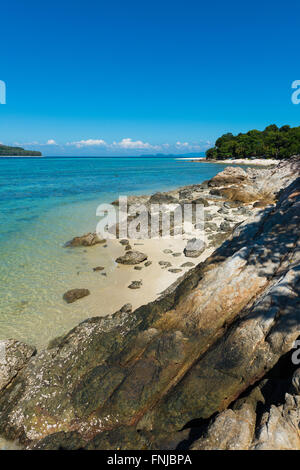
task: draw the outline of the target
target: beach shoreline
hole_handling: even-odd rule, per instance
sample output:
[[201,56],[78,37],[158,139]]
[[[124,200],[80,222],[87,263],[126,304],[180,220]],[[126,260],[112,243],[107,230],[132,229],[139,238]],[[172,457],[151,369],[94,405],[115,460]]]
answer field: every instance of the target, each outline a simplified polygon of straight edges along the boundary
[[257,158],[253,159],[245,159],[247,158],[239,159],[226,159],[222,160],[212,159],[207,159],[204,157],[183,157],[176,160],[183,161],[209,163],[228,165],[242,165],[251,166],[266,167],[278,164],[280,160],[270,159],[261,159]]
[[[39,349],[45,348],[50,340],[65,333],[80,322],[92,317],[104,317],[118,311],[125,303],[130,303],[133,309],[158,299],[162,293],[198,264],[206,260],[221,243],[230,236],[235,225],[241,223],[260,208],[253,208],[253,203],[239,203],[229,207],[224,207],[229,198],[212,194],[218,190],[208,180],[200,183],[179,186],[163,193],[164,197],[173,198],[180,203],[191,202],[202,198],[205,203],[205,227],[203,237],[206,245],[204,250],[198,257],[192,258],[185,256],[184,251],[189,239],[194,236],[186,234],[180,239],[163,239],[129,240],[133,250],[145,253],[148,260],[136,266],[123,266],[115,260],[126,253],[125,248],[118,239],[108,239],[106,243],[93,246],[81,246],[61,249],[69,270],[73,269],[74,276],[61,279],[62,282],[53,284],[51,298],[37,316],[31,315],[32,307],[41,302],[42,297],[38,290],[34,304],[29,304],[25,301],[17,303],[18,315],[14,320],[13,326],[6,329],[3,338],[12,337],[33,344]],[[65,292],[74,289],[88,289],[90,294],[68,305],[63,299]],[[141,194],[127,197],[129,204],[148,203],[152,194]],[[244,177],[244,170],[228,166],[229,172],[237,172]],[[139,288],[133,289],[128,286],[137,281],[143,282]],[[48,283],[54,281],[55,269],[49,272]],[[257,172],[266,171],[252,169],[254,179]],[[68,242],[68,235],[66,231],[64,242]],[[100,265],[103,269],[94,271]],[[62,278],[61,268],[59,274]]]
[[[130,303],[134,310],[148,303],[159,299],[163,292],[167,290],[190,270],[200,263],[204,262],[225,240],[231,236],[234,227],[244,222],[250,217],[260,211],[262,206],[266,206],[268,201],[255,205],[260,198],[257,194],[249,203],[231,201],[228,197],[215,195],[216,190],[214,184],[218,186],[223,174],[225,178],[223,182],[227,189],[232,187],[232,178],[249,178],[256,179],[262,170],[249,169],[248,174],[243,168],[229,167],[222,172],[220,172],[209,182],[184,186],[162,193],[155,193],[158,197],[176,199],[180,202],[184,201],[189,202],[197,200],[205,203],[204,212],[205,221],[203,235],[205,247],[201,254],[193,258],[186,256],[184,250],[193,235],[188,233],[179,238],[159,239],[128,239],[127,244],[118,239],[109,239],[103,244],[97,244],[84,249],[89,268],[96,267],[101,264],[103,250],[107,250],[111,259],[111,266],[101,266],[102,270],[94,273],[98,278],[104,276],[104,284],[99,290],[92,287],[88,281],[80,282],[80,277],[76,286],[70,286],[70,289],[77,287],[89,289],[91,294],[77,301],[86,312],[93,312],[93,316],[103,316],[110,315],[121,309],[124,304]],[[132,251],[143,252],[148,259],[137,265],[124,265],[117,263],[116,259],[125,254],[128,243]],[[128,197],[128,205],[148,204],[153,195],[138,195]],[[141,282],[140,288],[135,289],[128,288],[135,281]],[[72,248],[72,250],[80,250],[81,246]]]

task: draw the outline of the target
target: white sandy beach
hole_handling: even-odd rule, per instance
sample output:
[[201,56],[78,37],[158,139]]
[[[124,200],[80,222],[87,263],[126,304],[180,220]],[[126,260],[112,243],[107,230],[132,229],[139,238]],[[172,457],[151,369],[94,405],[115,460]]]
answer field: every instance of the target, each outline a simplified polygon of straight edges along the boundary
[[279,160],[273,159],[262,159],[258,158],[252,159],[236,159],[214,160],[207,160],[206,158],[200,157],[181,157],[183,158],[179,158],[176,160],[184,161],[188,161],[219,164],[227,165],[240,165],[263,166],[269,166],[278,164]]

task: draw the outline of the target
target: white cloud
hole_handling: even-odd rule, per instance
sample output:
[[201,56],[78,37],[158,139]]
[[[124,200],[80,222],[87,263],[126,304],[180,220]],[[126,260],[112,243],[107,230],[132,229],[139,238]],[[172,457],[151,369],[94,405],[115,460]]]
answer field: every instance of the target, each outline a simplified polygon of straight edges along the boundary
[[207,144],[203,145],[205,144],[203,142],[195,143],[183,142],[177,141],[175,145],[177,149],[182,150],[197,151],[201,151]]
[[189,148],[190,146],[191,145],[187,142],[183,142],[177,141],[176,143],[176,147],[181,148]]
[[43,147],[44,146],[55,146],[63,148],[66,146],[72,146],[78,149],[89,148],[102,148],[109,154],[119,154],[117,152],[130,154],[129,151],[143,153],[143,151],[156,153],[165,152],[173,152],[177,153],[182,152],[196,152],[203,151],[212,145],[208,140],[195,142],[182,141],[178,140],[174,143],[169,143],[155,144],[141,140],[134,140],[129,137],[121,139],[120,141],[113,141],[111,144],[100,138],[83,139],[81,140],[58,144],[53,138],[49,139],[44,143],[36,142],[28,142],[22,144],[15,142],[15,145],[28,147],[33,146]]
[[127,150],[125,149],[140,150],[160,150],[161,146],[157,145],[153,145],[147,142],[144,142],[140,140],[135,141],[130,138],[124,138],[118,142],[114,141],[111,145],[102,139],[90,139],[70,142],[65,145],[72,146],[76,146],[77,148],[88,147],[97,147],[101,146],[110,149],[120,149]]
[[130,138],[124,138],[119,142],[115,142],[114,141],[113,146],[124,149],[142,149],[159,150],[161,147],[158,145],[153,145],[147,142],[144,142],[140,140],[134,141]]
[[102,139],[87,139],[89,140],[84,140],[67,143],[66,145],[72,145],[77,147],[78,148],[96,146],[107,146],[107,143]]

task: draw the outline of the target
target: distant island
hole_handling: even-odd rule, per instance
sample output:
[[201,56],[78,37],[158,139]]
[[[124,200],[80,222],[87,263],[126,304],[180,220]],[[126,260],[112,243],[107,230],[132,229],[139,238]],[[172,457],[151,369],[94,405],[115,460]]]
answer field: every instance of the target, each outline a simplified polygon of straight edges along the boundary
[[161,153],[151,154],[143,154],[139,155],[139,157],[144,158],[162,158],[187,157],[204,158],[205,156],[205,152],[192,152],[188,153],[184,153],[176,154],[172,153],[168,154]]
[[42,156],[42,153],[38,151],[26,150],[20,147],[14,147],[2,145],[0,145],[0,156]]
[[284,159],[300,153],[300,127],[292,127],[285,125],[279,128],[274,124],[266,127],[264,131],[252,130],[246,133],[239,133],[236,137],[231,133],[227,133],[216,140],[215,147],[211,148],[206,151],[206,159],[221,160],[232,158],[234,159],[247,158]]

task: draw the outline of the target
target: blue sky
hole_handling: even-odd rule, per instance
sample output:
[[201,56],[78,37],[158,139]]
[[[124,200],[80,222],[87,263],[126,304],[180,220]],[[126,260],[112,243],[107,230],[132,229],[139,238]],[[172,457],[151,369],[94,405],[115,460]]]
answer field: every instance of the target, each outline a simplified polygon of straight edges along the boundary
[[300,107],[291,103],[291,83],[300,78],[299,43],[300,5],[296,2],[253,1],[249,2],[185,0],[139,0],[88,0],[56,1],[12,0],[1,4],[0,55],[0,80],[5,81],[7,88],[7,104],[0,106],[0,141],[6,144],[19,144],[32,149],[39,149],[47,155],[131,155],[162,152],[167,153],[199,152],[206,149],[224,132],[242,132],[253,128],[262,129],[270,123],[300,125]]

